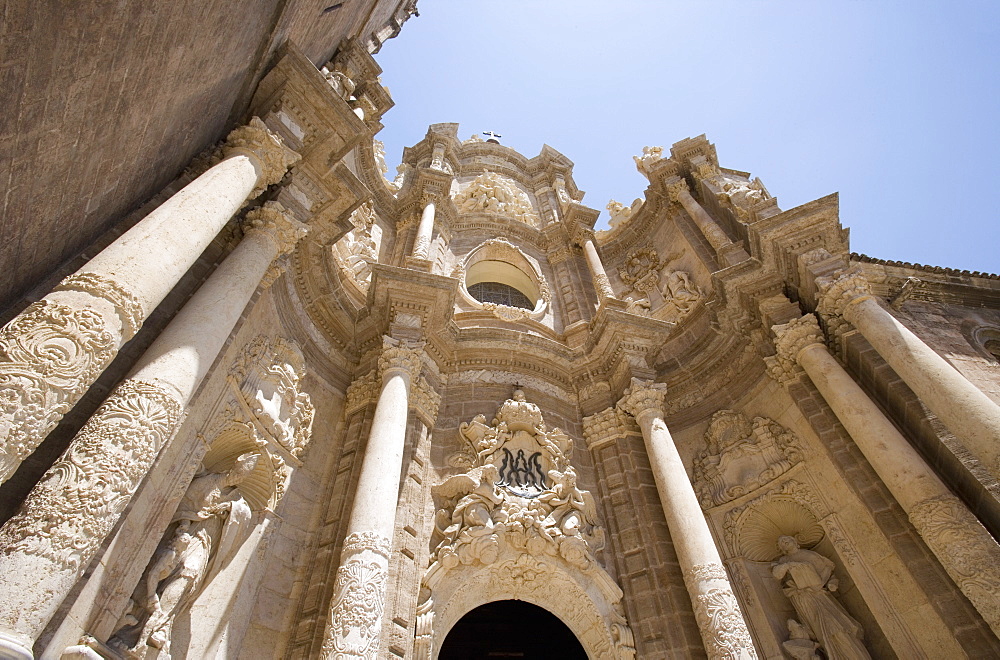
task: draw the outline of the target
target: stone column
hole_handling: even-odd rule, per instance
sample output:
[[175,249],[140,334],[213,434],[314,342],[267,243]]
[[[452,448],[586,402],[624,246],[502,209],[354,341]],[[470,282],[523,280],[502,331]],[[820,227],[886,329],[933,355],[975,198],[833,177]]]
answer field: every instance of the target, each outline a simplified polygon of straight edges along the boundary
[[663,402],[666,392],[665,384],[634,379],[617,406],[634,417],[641,428],[654,478],[706,651],[710,660],[748,660],[757,656],[747,627],[694,490],[663,418]]
[[406,435],[409,391],[411,383],[419,374],[422,366],[422,346],[385,337],[378,367],[381,374],[381,389],[377,403],[357,485],[357,490],[342,550],[321,657],[331,659],[361,658],[372,660],[377,659],[388,581],[388,570]]
[[787,382],[796,363],[808,375],[880,478],[906,513],[917,531],[951,577],[995,632],[1000,632],[1000,546],[961,501],[956,498],[899,431],[828,351],[815,316],[808,314],[787,324],[775,326],[777,357],[769,360],[770,371],[780,380]]
[[615,297],[614,293],[600,257],[594,244],[594,239],[593,232],[589,230],[584,230],[580,232],[577,240],[584,250],[585,257],[593,279],[599,300]]
[[872,294],[869,283],[858,270],[849,270],[834,278],[819,278],[818,310],[820,314],[838,315],[852,323],[914,392],[995,476],[1000,477],[1000,407],[880,305]]
[[150,346],[132,373],[112,393],[32,491],[18,513],[0,529],[0,659],[31,658],[32,645],[94,557],[163,447],[179,428],[189,401],[211,366],[260,282],[270,283],[279,271],[273,260],[291,248],[304,233],[304,226],[286,215],[276,202],[248,213],[245,237]]
[[0,400],[0,483],[6,480],[89,388],[117,354],[120,347],[131,338],[248,197],[258,195],[266,186],[278,182],[299,156],[285,147],[256,117],[248,124],[232,131],[224,148],[225,158],[182,189],[56,287],[54,291],[26,309],[0,330],[0,388],[7,393]]
[[412,254],[413,258],[424,259],[428,259],[434,224],[436,209],[434,199],[428,199],[424,206],[418,226]]
[[733,265],[749,257],[741,245],[734,244],[727,234],[703,207],[694,198],[690,193],[686,181],[680,179],[667,185],[667,193],[671,202],[679,203],[689,215],[724,265]]

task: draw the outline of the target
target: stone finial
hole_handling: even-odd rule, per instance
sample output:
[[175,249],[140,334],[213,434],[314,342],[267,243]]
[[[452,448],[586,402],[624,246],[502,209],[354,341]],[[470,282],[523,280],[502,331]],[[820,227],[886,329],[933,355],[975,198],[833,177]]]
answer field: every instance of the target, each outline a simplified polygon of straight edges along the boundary
[[228,136],[223,150],[226,156],[236,153],[242,153],[253,157],[259,165],[261,174],[256,186],[249,198],[257,197],[268,186],[279,182],[290,167],[300,160],[299,154],[285,146],[280,138],[268,129],[260,118],[254,116],[248,124],[236,128]]
[[624,412],[617,407],[613,406],[583,419],[583,435],[588,448],[593,450],[610,443],[625,434],[627,430]]
[[422,367],[423,350],[424,342],[413,342],[395,339],[383,335],[383,349],[378,359],[378,370],[384,377],[391,372],[401,370],[407,372],[412,382],[419,374]]
[[870,284],[859,269],[851,268],[834,277],[828,278],[817,278],[816,282],[818,287],[817,300],[817,311],[823,316],[833,315],[842,316],[849,305],[873,297]]
[[776,334],[775,345],[779,358],[789,362],[796,363],[799,352],[806,347],[812,344],[824,344],[823,334],[814,314],[807,314],[786,324],[773,326],[772,331]]
[[645,415],[652,414],[663,416],[663,406],[667,388],[666,383],[658,383],[648,380],[643,380],[633,377],[629,388],[627,388],[617,405],[623,410],[638,420]]
[[247,213],[244,223],[245,233],[257,231],[266,233],[276,243],[278,256],[290,253],[301,239],[308,233],[308,226],[298,221],[279,203],[275,201],[268,201],[263,206],[253,209]]
[[666,191],[669,201],[673,203],[680,203],[681,195],[685,193],[690,194],[687,182],[683,179],[679,179],[666,185]]

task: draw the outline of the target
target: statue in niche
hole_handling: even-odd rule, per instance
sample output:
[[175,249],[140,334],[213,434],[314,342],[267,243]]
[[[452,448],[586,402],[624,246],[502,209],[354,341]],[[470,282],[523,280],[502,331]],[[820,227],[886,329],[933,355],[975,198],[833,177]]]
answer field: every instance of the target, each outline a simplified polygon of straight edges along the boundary
[[772,564],[772,575],[778,580],[803,624],[811,630],[827,658],[831,660],[871,659],[862,641],[863,627],[849,615],[835,598],[833,593],[839,588],[838,579],[833,575],[834,564],[831,560],[814,551],[801,548],[793,536],[779,536],[777,543],[783,556]]
[[261,457],[260,453],[247,453],[238,457],[231,469],[224,473],[211,472],[198,476],[192,481],[179,506],[168,529],[132,597],[133,609],[124,619],[124,623],[107,643],[130,658],[144,658],[152,649],[160,649],[156,657],[162,660],[170,657],[169,650],[172,628],[177,616],[191,605],[206,585],[231,561],[250,532],[251,510],[238,487],[254,471]]

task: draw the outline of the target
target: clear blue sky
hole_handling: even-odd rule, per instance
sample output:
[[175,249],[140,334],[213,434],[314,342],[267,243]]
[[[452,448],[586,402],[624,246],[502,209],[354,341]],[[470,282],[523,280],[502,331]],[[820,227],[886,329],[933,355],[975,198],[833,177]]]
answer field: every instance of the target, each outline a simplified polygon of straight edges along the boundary
[[630,157],[647,145],[668,145],[704,132],[717,147],[721,165],[759,175],[784,210],[839,190],[842,223],[851,229],[851,249],[876,257],[1000,273],[997,239],[1000,209],[1000,2],[842,0],[838,2],[729,0],[674,1],[518,0],[419,0],[419,12],[377,56],[396,105],[385,117],[383,133],[391,176],[405,146],[419,142],[430,123],[459,122],[461,138],[490,129],[504,136],[502,142],[531,158],[545,142],[575,161],[574,177],[589,206],[603,210],[599,224],[606,224],[609,197],[628,204],[647,186]]

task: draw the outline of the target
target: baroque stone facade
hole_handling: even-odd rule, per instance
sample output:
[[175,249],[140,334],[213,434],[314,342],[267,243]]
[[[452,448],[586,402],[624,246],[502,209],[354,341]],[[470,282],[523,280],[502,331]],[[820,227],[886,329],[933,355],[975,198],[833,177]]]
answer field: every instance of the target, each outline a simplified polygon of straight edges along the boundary
[[[532,604],[555,615],[549,634],[573,636],[588,658],[975,658],[1000,656],[1000,276],[882,261],[851,253],[834,195],[783,211],[759,178],[721,166],[714,146],[703,136],[641,149],[634,164],[650,185],[630,206],[609,201],[610,229],[595,231],[599,211],[584,204],[567,158],[549,146],[530,158],[489,139],[460,139],[457,124],[432,124],[389,181],[378,130],[391,101],[371,54],[416,10],[412,1],[345,5],[334,51],[320,53],[298,27],[251,80],[231,127],[205,138],[179,178],[87,249],[26,306],[11,299],[0,339],[0,500],[12,503],[0,528],[0,658],[461,658],[475,611],[498,600]],[[530,653],[532,641],[511,633],[522,621],[493,620],[484,640],[499,654]]]

